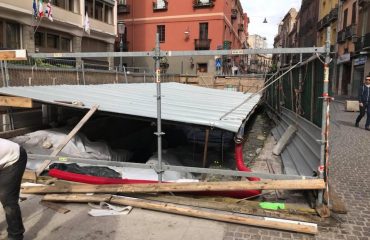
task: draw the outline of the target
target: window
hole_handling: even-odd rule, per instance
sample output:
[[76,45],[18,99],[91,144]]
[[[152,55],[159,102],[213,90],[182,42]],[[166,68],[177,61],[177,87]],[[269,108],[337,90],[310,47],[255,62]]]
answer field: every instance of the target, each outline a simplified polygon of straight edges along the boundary
[[161,43],[165,42],[165,25],[157,25],[157,33],[159,33],[159,40]]
[[0,46],[1,48],[18,49],[20,48],[20,25],[16,23],[13,23],[0,20]]
[[208,69],[208,64],[206,63],[198,63],[198,71],[202,73],[207,73]]
[[98,20],[103,21],[103,3],[101,2],[96,1],[95,8],[95,13],[94,18]]
[[105,23],[112,24],[113,22],[113,5],[108,3],[106,2],[108,1],[98,0],[85,0],[85,10],[90,18],[96,19],[100,21],[104,21]]
[[357,11],[356,6],[356,2],[354,2],[352,6],[352,22],[350,23],[355,24],[356,24],[356,11],[357,13],[356,9]]
[[208,39],[208,23],[200,23],[199,26],[199,38],[203,40]]
[[51,4],[56,6],[60,8],[62,8],[66,10],[71,11],[73,12],[74,10],[74,4],[73,0],[52,0],[51,3]]
[[50,30],[41,28],[39,28],[39,30],[35,33],[34,37],[35,45],[39,52],[71,52],[72,50],[72,36],[68,35],[64,33]]
[[345,9],[343,17],[343,25],[342,29],[346,28],[347,24],[348,10],[349,9]]
[[61,50],[64,52],[70,52],[71,50],[71,39],[70,39],[63,37],[61,39]]
[[42,32],[36,32],[35,35],[35,46],[38,47],[45,47],[45,34]]
[[51,34],[47,34],[47,47],[50,48],[59,49],[59,36],[57,35]]

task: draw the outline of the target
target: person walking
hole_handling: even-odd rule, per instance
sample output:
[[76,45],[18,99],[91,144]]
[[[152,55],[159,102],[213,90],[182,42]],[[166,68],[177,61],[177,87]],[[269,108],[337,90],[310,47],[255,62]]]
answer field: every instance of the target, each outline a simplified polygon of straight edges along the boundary
[[19,202],[20,188],[22,177],[26,167],[27,159],[27,155],[25,150],[16,143],[10,141],[5,139],[0,138],[0,201],[4,209],[7,223],[8,227],[7,229],[8,235],[8,240],[19,240],[23,239],[23,235],[25,231],[23,224]]
[[355,126],[358,127],[361,120],[364,116],[365,114],[365,110],[367,113],[367,117],[365,125],[365,129],[369,131],[370,131],[370,72],[366,77],[364,83],[360,86],[359,91],[358,97],[360,110],[360,113],[356,119]]

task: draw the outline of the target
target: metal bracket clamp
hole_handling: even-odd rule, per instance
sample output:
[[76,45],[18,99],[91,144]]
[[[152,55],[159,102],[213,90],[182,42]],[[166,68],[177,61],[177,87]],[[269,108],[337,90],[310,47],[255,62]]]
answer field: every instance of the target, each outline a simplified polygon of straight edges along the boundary
[[155,135],[160,136],[165,135],[165,133],[163,132],[154,132]]

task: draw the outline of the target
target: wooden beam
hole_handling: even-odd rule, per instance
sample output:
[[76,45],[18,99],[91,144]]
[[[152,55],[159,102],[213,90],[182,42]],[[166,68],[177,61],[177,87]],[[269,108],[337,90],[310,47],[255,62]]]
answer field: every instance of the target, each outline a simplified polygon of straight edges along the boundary
[[[58,155],[59,153],[65,146],[73,137],[83,126],[97,110],[99,106],[98,105],[94,105],[86,114],[80,121],[65,138],[51,154],[50,156],[54,157]],[[41,165],[36,171],[38,177],[51,162],[51,160],[45,160]]]
[[26,169],[23,175],[22,179],[24,180],[31,181],[35,183],[37,182],[37,179],[36,172],[31,170]]
[[27,55],[26,50],[0,50],[0,60],[27,60]]
[[[201,218],[225,222],[269,228],[311,234],[315,234],[318,232],[316,224],[296,221],[290,221],[282,219],[261,217],[244,215],[237,215],[228,212],[194,207],[178,205],[179,204],[164,203],[141,199],[128,197],[116,196],[112,196],[109,202],[114,204],[130,206],[146,209],[181,215]],[[53,201],[70,202],[68,195],[46,195],[43,201]],[[101,198],[95,199],[96,195],[85,196],[83,197],[89,202],[99,202]],[[79,197],[74,196],[75,199]]]
[[308,180],[280,180],[258,181],[245,181],[223,182],[206,182],[184,183],[165,183],[143,184],[97,185],[89,185],[71,184],[67,186],[31,186],[23,188],[22,193],[32,193],[36,194],[55,193],[142,193],[175,192],[190,192],[213,191],[239,191],[260,189],[263,190],[273,190],[277,189],[294,190],[300,190],[325,189],[325,182],[321,179],[310,179]]
[[41,126],[34,126],[36,127],[31,127],[21,128],[9,131],[1,132],[0,133],[0,138],[8,139],[11,138],[22,135],[39,130],[44,128]]
[[203,160],[203,168],[205,168],[207,163],[207,154],[208,150],[209,136],[209,131],[208,127],[205,131],[205,143],[204,147]]
[[33,102],[31,98],[15,97],[4,96],[0,96],[0,106],[8,107],[12,107],[29,108],[33,108]]
[[44,201],[40,201],[39,203],[44,206],[53,210],[59,213],[65,214],[69,212],[70,212],[70,210],[61,206],[58,204],[51,202]]

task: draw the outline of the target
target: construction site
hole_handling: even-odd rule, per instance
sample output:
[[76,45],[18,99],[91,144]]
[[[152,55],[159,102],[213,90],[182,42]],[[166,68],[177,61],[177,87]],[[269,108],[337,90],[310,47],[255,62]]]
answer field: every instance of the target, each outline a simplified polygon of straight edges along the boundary
[[[201,239],[219,238],[217,231],[218,222],[223,222],[299,233],[303,239],[318,234],[319,224],[330,224],[330,214],[332,210],[345,214],[345,208],[338,203],[333,203],[327,179],[329,154],[329,80],[330,46],[310,48],[185,51],[162,51],[157,37],[156,48],[151,52],[28,53],[23,50],[1,50],[2,85],[0,89],[2,130],[0,137],[12,140],[26,149],[28,156],[27,169],[23,177],[21,204],[28,229],[25,234],[31,239],[186,239],[195,234]],[[198,76],[166,73],[161,64],[162,58],[197,56],[227,56],[235,58],[255,54],[294,55],[297,61],[264,74]],[[92,58],[152,58],[153,70],[101,69],[85,66],[81,59]],[[194,226],[180,237],[176,237],[186,217],[177,219],[177,215],[191,217]],[[211,224],[196,219],[213,220]],[[140,232],[145,227],[151,234]]]
[[[207,240],[236,240],[329,239],[367,240],[370,234],[370,203],[369,136],[370,107],[361,101],[365,91],[370,92],[370,69],[369,0],[307,0],[288,1],[218,0],[144,0],[33,0],[21,1],[1,0],[0,5],[0,188],[0,239],[44,240],[48,239]],[[8,146],[16,146],[20,153],[12,160],[7,153],[14,149]],[[367,123],[360,122],[367,106]],[[6,192],[10,185],[17,185],[17,191]],[[8,174],[10,170],[19,173],[17,178]],[[20,162],[27,166],[24,172],[19,169]],[[17,209],[9,207],[10,197]],[[19,220],[12,222],[12,213]]]

